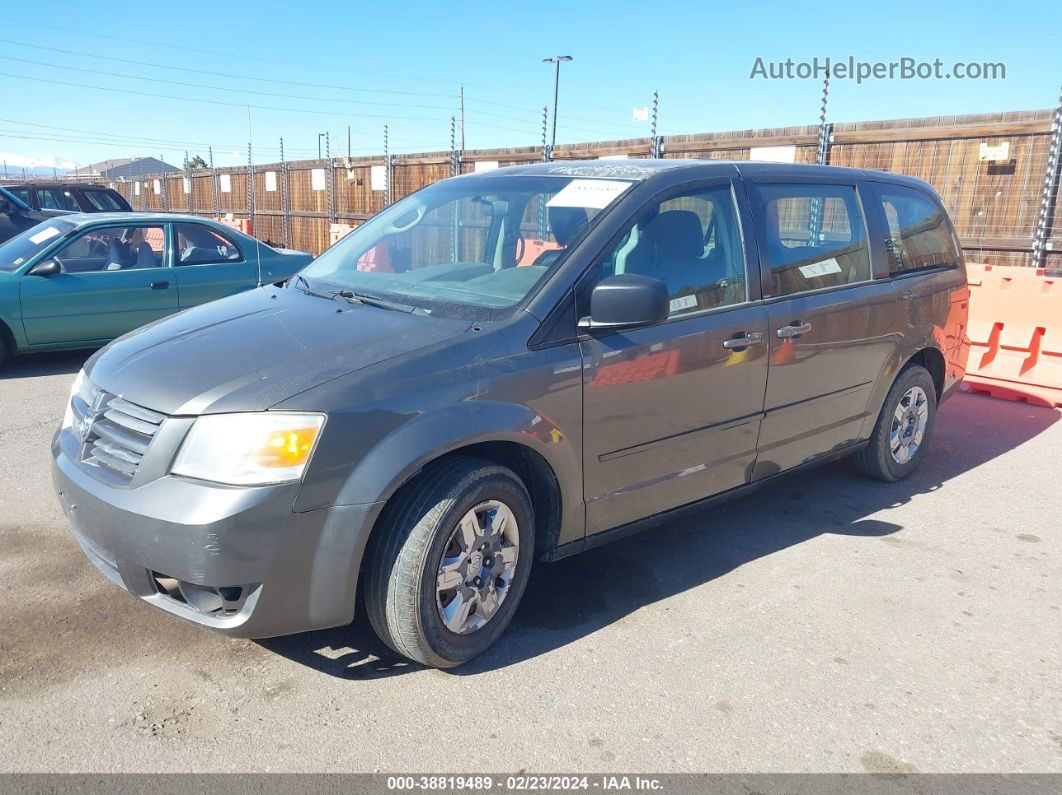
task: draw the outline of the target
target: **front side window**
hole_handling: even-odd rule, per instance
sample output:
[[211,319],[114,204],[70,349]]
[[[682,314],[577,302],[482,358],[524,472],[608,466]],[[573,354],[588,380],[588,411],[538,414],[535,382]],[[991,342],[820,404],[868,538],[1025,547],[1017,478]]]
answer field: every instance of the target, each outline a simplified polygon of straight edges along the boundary
[[118,211],[126,211],[127,209],[112,192],[100,189],[84,189],[83,194],[88,201],[96,210],[101,212]]
[[11,187],[6,188],[7,192],[15,196],[27,205],[32,206],[30,199],[30,193],[29,188],[23,187]]
[[174,225],[177,236],[177,265],[196,265],[238,261],[242,259],[241,251],[232,240],[220,232],[201,224],[191,223],[182,223]]
[[436,183],[400,201],[351,232],[302,271],[301,276],[322,289],[340,289],[399,300],[418,307],[445,312],[448,306],[464,315],[471,308],[506,310],[523,300],[572,245],[581,238],[600,213],[630,187],[630,181],[562,176],[482,176],[463,177]]
[[943,209],[920,191],[899,186],[882,186],[878,188],[889,232],[886,243],[891,274],[901,272],[954,265],[958,263],[959,255],[951,228]]
[[671,317],[710,308],[740,303],[747,300],[746,267],[737,212],[730,185],[692,192],[667,199],[644,210],[601,264],[599,271],[602,276],[624,273],[635,273],[659,279],[668,286]]
[[871,279],[871,266],[864,221],[856,191],[852,186],[812,184],[758,184],[753,188],[758,204],[761,243],[771,272],[770,296],[780,296],[864,281]]
[[95,228],[80,234],[54,255],[66,273],[102,272],[163,267],[165,263],[165,231],[162,225],[127,226]]
[[81,211],[73,195],[68,191],[61,188],[38,188],[37,191],[38,200],[42,209],[63,210],[77,212]]

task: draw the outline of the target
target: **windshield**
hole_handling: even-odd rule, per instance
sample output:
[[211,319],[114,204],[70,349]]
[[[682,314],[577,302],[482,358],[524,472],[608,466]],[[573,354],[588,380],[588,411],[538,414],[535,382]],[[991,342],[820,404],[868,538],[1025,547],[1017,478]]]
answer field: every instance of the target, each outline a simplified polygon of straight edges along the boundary
[[57,220],[50,220],[39,224],[19,234],[0,245],[0,271],[10,272],[18,268],[59,239],[75,229],[75,225],[68,222]]
[[537,285],[568,248],[580,238],[597,215],[632,185],[630,181],[546,176],[472,176],[438,182],[402,200],[359,227],[301,272],[311,290],[340,290],[386,298],[425,308],[450,305],[496,310],[514,307]]

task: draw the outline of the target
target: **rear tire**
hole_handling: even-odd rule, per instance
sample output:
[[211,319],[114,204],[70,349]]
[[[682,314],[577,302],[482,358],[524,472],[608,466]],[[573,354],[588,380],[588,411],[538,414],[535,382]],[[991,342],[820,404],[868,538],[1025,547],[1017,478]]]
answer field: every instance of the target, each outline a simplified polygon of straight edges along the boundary
[[398,493],[385,511],[368,559],[364,593],[366,610],[372,627],[381,640],[397,652],[413,660],[435,668],[452,668],[477,656],[494,643],[507,627],[524,592],[534,553],[534,514],[525,486],[511,470],[488,461],[467,457],[455,457],[431,466]]
[[887,395],[867,446],[852,457],[857,470],[866,476],[886,482],[894,482],[909,476],[923,459],[933,430],[937,407],[936,389],[932,377],[926,369],[918,365],[909,365],[900,372]]

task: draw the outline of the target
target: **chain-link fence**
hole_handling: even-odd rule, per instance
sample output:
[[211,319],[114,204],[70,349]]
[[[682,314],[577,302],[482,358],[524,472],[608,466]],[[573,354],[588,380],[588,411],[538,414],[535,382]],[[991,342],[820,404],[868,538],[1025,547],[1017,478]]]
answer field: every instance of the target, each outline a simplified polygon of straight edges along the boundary
[[[948,207],[969,260],[995,264],[1030,264],[1047,170],[1051,170],[1052,111],[1031,111],[1000,114],[840,124],[831,126],[826,155],[830,164],[903,173],[923,179],[935,187]],[[455,152],[443,151],[411,155],[321,159],[254,165],[251,179],[246,168],[197,169],[186,173],[155,175],[112,183],[139,210],[166,210],[233,219],[249,219],[255,236],[272,244],[320,253],[348,230],[393,202],[428,184],[453,175],[543,161],[542,147],[526,147]],[[810,126],[733,132],[667,136],[656,140],[664,158],[777,159],[809,164],[817,161],[820,127]],[[553,160],[650,157],[655,140],[640,139],[556,146],[551,153]],[[1052,202],[1043,265],[1062,268],[1062,208]]]

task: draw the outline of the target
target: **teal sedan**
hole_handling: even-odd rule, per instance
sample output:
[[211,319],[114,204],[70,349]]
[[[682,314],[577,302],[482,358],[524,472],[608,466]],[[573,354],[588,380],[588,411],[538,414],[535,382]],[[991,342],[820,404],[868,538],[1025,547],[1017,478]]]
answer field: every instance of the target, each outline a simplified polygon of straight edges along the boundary
[[7,353],[97,347],[134,329],[181,310],[265,284],[286,280],[312,260],[312,254],[272,247],[219,222],[195,216],[139,213],[68,214],[44,221],[0,245],[0,362]]

